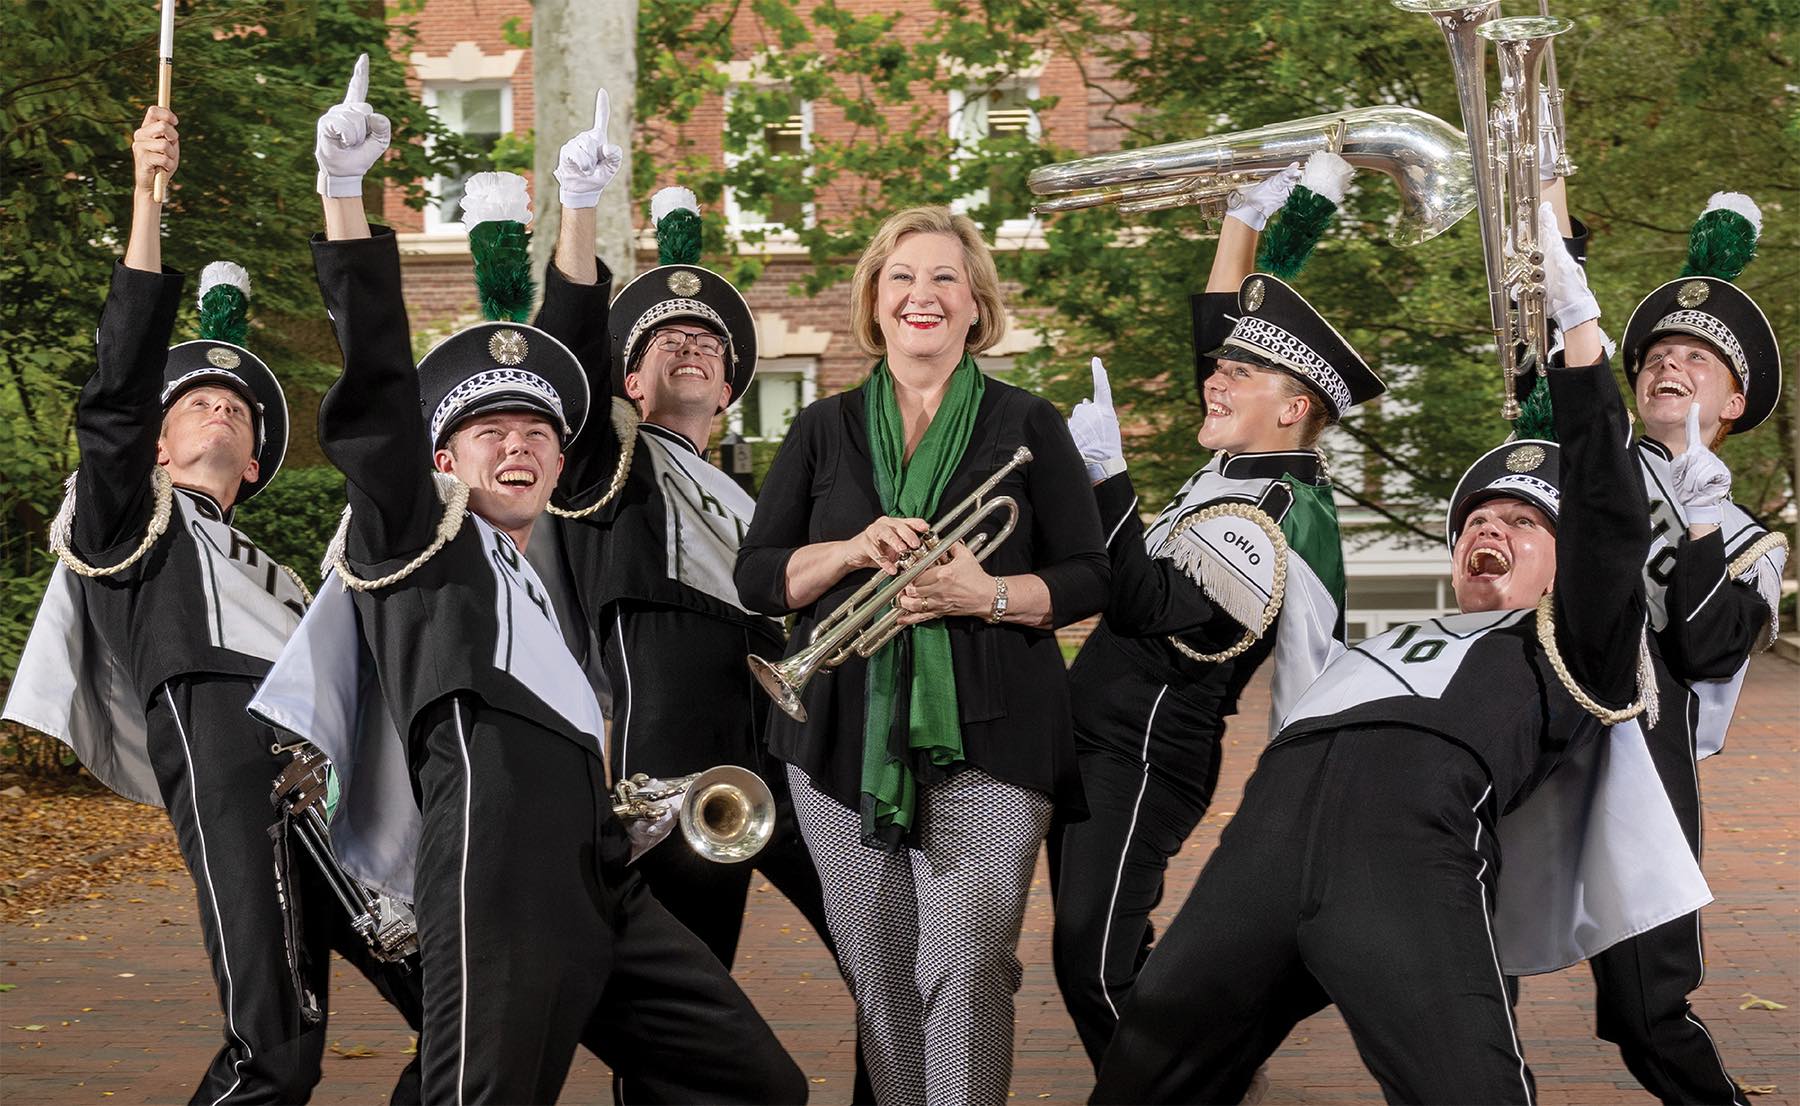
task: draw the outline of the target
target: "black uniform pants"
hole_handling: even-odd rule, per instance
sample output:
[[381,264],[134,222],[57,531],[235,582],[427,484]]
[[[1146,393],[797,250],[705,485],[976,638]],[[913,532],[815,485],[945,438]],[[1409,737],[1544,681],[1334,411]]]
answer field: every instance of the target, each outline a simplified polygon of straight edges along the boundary
[[1148,916],[1161,902],[1168,862],[1182,847],[1207,810],[1219,775],[1219,733],[1167,732],[1158,723],[1162,701],[1160,696],[1146,719],[1138,746],[1126,750],[1077,734],[1078,764],[1090,811],[1089,818],[1052,832],[1051,858],[1055,912],[1053,955],[1058,987],[1091,1061],[1097,1068],[1117,1024],[1119,1011],[1152,947],[1153,929]]
[[[1624,1063],[1646,1090],[1667,1104],[1745,1104],[1745,1097],[1727,1071],[1707,1027],[1691,1009],[1687,997],[1705,978],[1700,915],[1697,911],[1615,944],[1589,961],[1596,983],[1597,1036],[1618,1045]],[[1684,687],[1673,695],[1663,694],[1660,724],[1645,733],[1648,748],[1696,859],[1701,846],[1701,806],[1694,737],[1695,705]]]
[[1190,897],[1145,965],[1102,1064],[1093,1102],[1240,1102],[1254,1073],[1299,1021],[1331,1003],[1337,1003],[1364,1061],[1391,1103],[1516,1103],[1533,1101],[1534,1087],[1521,1053],[1490,927],[1495,863],[1492,793],[1480,764],[1462,748],[1427,734],[1397,729],[1323,734],[1291,741],[1267,750]]
[[[306,1025],[289,969],[269,828],[276,818],[270,799],[274,779],[288,759],[270,752],[277,735],[245,714],[256,682],[236,677],[196,675],[172,680],[156,691],[147,713],[148,751],[184,859],[196,885],[200,923],[221,1002],[225,1042],[196,1086],[193,1103],[305,1103],[318,1080],[327,1034],[326,1019]],[[309,858],[292,865],[300,890],[306,983],[323,1011],[329,1010],[330,952],[335,948],[368,977],[415,1029],[420,1025],[419,973],[374,960]],[[419,1067],[417,1057],[402,1072],[392,1095],[395,1103],[419,1103]]]
[[803,1102],[808,1083],[759,1014],[704,945],[669,915],[628,868],[629,844],[611,809],[599,756],[533,721],[493,709],[471,695],[457,695],[428,708],[415,724],[410,754],[424,818],[415,885],[425,985],[424,1088],[428,1103],[542,1103],[556,1100],[577,1045],[589,1047],[619,1074],[626,1102]]

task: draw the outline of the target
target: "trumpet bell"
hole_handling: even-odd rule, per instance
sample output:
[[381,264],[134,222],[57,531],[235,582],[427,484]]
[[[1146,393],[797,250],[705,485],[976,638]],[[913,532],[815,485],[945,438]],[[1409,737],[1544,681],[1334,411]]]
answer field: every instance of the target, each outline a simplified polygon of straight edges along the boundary
[[721,765],[698,774],[688,785],[679,816],[680,829],[692,849],[703,858],[717,863],[737,863],[755,856],[770,840],[774,830],[776,810],[773,795],[766,783],[752,771],[733,765]]
[[796,721],[803,723],[807,721],[807,712],[799,697],[805,681],[791,681],[787,667],[783,664],[769,661],[759,656],[752,655],[747,658],[749,668],[754,678],[781,710]]

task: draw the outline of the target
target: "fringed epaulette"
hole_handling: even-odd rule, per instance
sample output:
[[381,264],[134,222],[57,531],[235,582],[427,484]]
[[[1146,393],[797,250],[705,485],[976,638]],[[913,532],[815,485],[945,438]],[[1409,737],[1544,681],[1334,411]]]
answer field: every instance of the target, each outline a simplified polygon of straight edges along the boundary
[[[1205,507],[1180,519],[1158,553],[1188,575],[1217,606],[1246,629],[1243,637],[1226,650],[1210,654],[1199,652],[1172,635],[1168,640],[1186,658],[1203,663],[1216,663],[1234,658],[1249,649],[1272,626],[1284,600],[1289,549],[1285,537],[1276,521],[1255,505],[1242,502],[1222,502]],[[1273,550],[1272,582],[1266,602],[1241,573],[1224,563],[1208,545],[1191,533],[1194,527],[1225,517],[1234,517],[1253,523],[1267,538]]]
[[49,546],[60,562],[72,572],[85,578],[96,578],[117,575],[138,562],[167,531],[173,508],[173,485],[167,470],[158,465],[151,470],[152,512],[143,538],[131,554],[112,566],[100,567],[89,564],[74,553],[70,545],[76,504],[77,473],[72,472],[65,480],[65,495],[49,529]]
[[337,529],[328,546],[321,568],[322,574],[327,575],[334,571],[346,589],[367,592],[388,587],[404,579],[426,563],[460,531],[468,515],[469,486],[450,474],[433,473],[434,486],[444,509],[437,525],[433,540],[422,552],[396,571],[380,578],[371,580],[358,577],[350,568],[346,554],[347,540],[353,509],[346,505]]

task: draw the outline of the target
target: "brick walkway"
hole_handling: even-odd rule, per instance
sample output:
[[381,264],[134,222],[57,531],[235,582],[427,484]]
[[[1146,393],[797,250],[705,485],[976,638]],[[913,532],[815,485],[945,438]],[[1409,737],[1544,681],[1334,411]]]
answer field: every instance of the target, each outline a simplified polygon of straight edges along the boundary
[[[17,988],[0,996],[0,1092],[9,1103],[183,1102],[220,1037],[220,1019],[201,947],[191,885],[177,874],[119,884],[99,899],[54,909],[26,924],[0,928],[5,981]],[[1757,661],[1726,753],[1707,762],[1707,869],[1718,900],[1707,910],[1709,977],[1695,1000],[1735,1073],[1747,1083],[1779,1088],[1758,1102],[1800,1102],[1800,927],[1788,855],[1800,808],[1800,688],[1793,665],[1767,656]],[[850,1091],[851,1006],[819,940],[776,892],[755,887],[740,956],[739,977],[814,1082],[814,1102],[846,1102]],[[1648,1103],[1611,1050],[1591,1037],[1590,977],[1580,968],[1526,981],[1521,1009],[1522,1036],[1545,1103]],[[1092,1078],[1057,995],[1049,963],[1049,902],[1041,871],[1025,928],[1015,1099],[1081,1102]],[[331,1020],[333,1046],[315,1102],[373,1102],[383,1099],[411,1038],[361,979],[340,969]],[[1272,1061],[1270,1103],[1379,1102],[1379,1093],[1355,1056],[1340,1020],[1329,1011],[1302,1024]],[[1180,901],[1237,802],[1261,738],[1267,690],[1258,685],[1235,724],[1214,810],[1178,862],[1164,918]],[[599,1103],[608,1099],[605,1068],[583,1052],[562,1100]],[[1748,992],[1789,1005],[1784,1011],[1738,1010]]]

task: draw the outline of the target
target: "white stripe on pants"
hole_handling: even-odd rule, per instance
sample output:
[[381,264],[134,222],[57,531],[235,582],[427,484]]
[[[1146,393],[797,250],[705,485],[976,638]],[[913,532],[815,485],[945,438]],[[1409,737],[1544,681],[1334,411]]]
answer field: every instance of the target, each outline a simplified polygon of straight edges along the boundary
[[967,766],[919,794],[919,847],[887,852],[862,844],[860,814],[815,789],[805,772],[788,767],[797,820],[820,873],[828,921],[844,972],[855,995],[866,1063],[882,1106],[1005,1103],[1012,1069],[1014,1000],[1022,975],[1017,949],[1031,877],[1053,810],[1048,796],[1004,783]]

